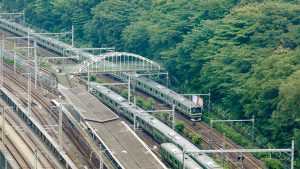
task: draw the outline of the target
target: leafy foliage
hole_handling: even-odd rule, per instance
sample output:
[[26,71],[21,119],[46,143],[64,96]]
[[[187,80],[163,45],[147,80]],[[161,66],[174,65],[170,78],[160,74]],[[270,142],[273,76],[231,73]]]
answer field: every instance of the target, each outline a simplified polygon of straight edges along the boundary
[[[171,82],[185,92],[202,93],[212,92],[213,100],[230,111],[233,118],[248,118],[255,114],[256,120],[256,126],[278,146],[283,147],[289,147],[292,139],[296,141],[296,151],[300,145],[300,117],[299,113],[300,87],[300,5],[299,0],[197,0],[182,1],[178,0],[85,0],[2,0],[0,4],[2,9],[9,11],[18,11],[25,9],[28,22],[36,26],[52,31],[57,31],[63,29],[70,29],[72,24],[75,25],[77,44],[96,47],[105,45],[110,46],[116,46],[116,49],[136,53],[150,58],[165,65],[171,75]],[[152,108],[150,101],[143,105],[148,109]],[[184,133],[189,131],[183,128]],[[274,161],[270,161],[276,166]]]
[[184,123],[182,121],[178,120],[177,119],[175,126],[175,130],[178,132],[182,133],[184,131],[185,127]]

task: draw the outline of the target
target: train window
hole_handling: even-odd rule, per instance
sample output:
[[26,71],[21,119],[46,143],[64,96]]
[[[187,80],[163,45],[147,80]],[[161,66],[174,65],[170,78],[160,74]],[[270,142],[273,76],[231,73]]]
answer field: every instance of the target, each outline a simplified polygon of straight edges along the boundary
[[163,94],[161,94],[161,97],[164,98],[166,96]]
[[192,114],[201,113],[201,107],[193,107],[191,110],[191,112]]

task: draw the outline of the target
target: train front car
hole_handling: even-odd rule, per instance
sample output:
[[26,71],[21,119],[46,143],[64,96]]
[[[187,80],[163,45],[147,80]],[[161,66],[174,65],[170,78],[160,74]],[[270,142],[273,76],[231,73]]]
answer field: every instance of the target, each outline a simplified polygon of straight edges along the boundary
[[190,108],[190,113],[191,121],[201,121],[202,117],[202,107],[196,105]]
[[174,101],[172,101],[176,103],[177,109],[185,114],[189,117],[191,121],[201,121],[202,115],[202,107],[199,105],[195,103],[189,99],[177,93],[173,95]]
[[146,78],[138,74],[134,73],[119,73],[121,74],[117,74],[111,75],[122,80],[127,80],[129,77],[132,78],[134,83],[137,88],[166,103],[171,106],[174,104],[176,109],[177,110],[187,116],[188,116],[191,121],[200,121],[202,116],[202,111],[201,107],[182,95],[177,93],[162,85],[156,82]]

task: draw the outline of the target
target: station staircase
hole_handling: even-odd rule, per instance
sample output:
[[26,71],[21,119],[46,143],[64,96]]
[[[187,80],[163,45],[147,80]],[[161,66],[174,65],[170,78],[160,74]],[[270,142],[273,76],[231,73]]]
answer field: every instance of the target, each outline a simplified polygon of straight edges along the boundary
[[56,73],[57,82],[63,86],[67,88],[72,88],[72,86],[67,74],[65,73]]

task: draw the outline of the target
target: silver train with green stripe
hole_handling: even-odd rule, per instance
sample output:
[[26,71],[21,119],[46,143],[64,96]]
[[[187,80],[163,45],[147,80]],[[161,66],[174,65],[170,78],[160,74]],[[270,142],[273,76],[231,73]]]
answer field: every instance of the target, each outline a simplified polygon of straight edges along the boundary
[[[194,152],[199,150],[201,150],[185,138],[180,135],[175,131],[165,124],[148,113],[144,110],[130,102],[118,94],[100,84],[96,83],[92,83],[91,86],[92,93],[100,100],[106,104],[117,112],[125,117],[129,120],[133,122],[135,121],[138,126],[148,133],[153,136],[156,141],[160,143],[172,143],[177,146],[181,149],[185,149],[187,152],[192,151]],[[211,159],[208,155],[201,153],[193,153],[188,156],[199,164],[202,168],[207,169],[222,169],[213,159]]]

